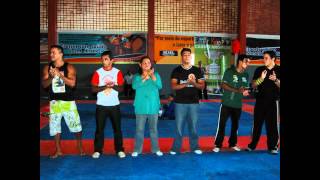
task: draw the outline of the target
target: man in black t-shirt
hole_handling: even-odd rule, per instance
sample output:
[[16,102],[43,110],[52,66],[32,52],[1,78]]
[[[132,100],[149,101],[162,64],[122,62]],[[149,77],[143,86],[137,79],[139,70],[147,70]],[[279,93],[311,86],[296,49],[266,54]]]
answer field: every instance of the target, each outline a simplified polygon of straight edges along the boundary
[[171,75],[171,85],[172,89],[176,91],[176,95],[174,99],[175,105],[176,136],[171,150],[170,154],[174,155],[176,152],[180,151],[182,143],[182,133],[186,122],[188,124],[189,134],[189,142],[191,151],[197,154],[202,154],[198,144],[198,137],[196,129],[197,122],[198,118],[199,98],[198,94],[198,90],[204,88],[204,76],[199,68],[192,66],[191,61],[191,49],[187,48],[183,48],[181,52],[182,60],[182,64],[174,69]]
[[280,66],[275,64],[275,60],[276,56],[274,51],[265,51],[264,54],[264,59],[265,66],[259,67],[256,69],[253,77],[252,84],[253,88],[257,89],[256,98],[256,103],[254,109],[254,123],[252,133],[252,138],[251,142],[248,146],[247,151],[251,151],[255,149],[260,138],[262,128],[264,121],[266,122],[267,140],[268,151],[272,154],[278,154],[279,137],[277,124],[278,122],[278,117],[280,93]]

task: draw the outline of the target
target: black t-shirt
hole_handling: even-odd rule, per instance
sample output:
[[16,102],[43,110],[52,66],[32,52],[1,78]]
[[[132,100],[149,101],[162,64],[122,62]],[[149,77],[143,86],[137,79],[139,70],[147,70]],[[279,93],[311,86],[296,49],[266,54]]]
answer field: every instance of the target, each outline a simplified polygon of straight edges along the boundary
[[[51,85],[49,87],[49,99],[52,100],[58,100],[69,101],[73,101],[75,100],[74,93],[74,88],[72,88],[64,83],[64,82],[61,78],[55,77],[52,81]],[[62,71],[67,78],[68,75],[68,64],[66,61],[62,66],[58,68],[61,73]],[[50,62],[48,70],[49,71],[51,65],[53,68],[53,62]]]
[[269,77],[273,72],[274,71],[276,75],[277,79],[281,80],[280,79],[280,66],[276,65],[270,70],[265,66],[259,67],[255,70],[255,72],[253,78],[253,80],[255,80],[259,78],[264,70],[267,70],[267,73],[265,78],[263,82],[259,85],[257,89],[258,91],[256,94],[256,98],[258,99],[262,99],[266,101],[274,101],[279,99],[280,97],[280,88],[277,87],[274,81],[270,80]]
[[[176,90],[176,95],[174,101],[174,102],[179,103],[186,104],[190,104],[199,103],[198,89],[192,85],[188,85],[188,86],[182,89],[178,90]],[[193,66],[189,69],[188,70],[184,69],[181,65],[174,69],[171,75],[171,79],[177,79],[178,83],[178,84],[182,84],[187,83],[188,76],[193,73],[196,78],[197,83],[198,81],[198,79],[204,80],[204,75],[198,67]]]

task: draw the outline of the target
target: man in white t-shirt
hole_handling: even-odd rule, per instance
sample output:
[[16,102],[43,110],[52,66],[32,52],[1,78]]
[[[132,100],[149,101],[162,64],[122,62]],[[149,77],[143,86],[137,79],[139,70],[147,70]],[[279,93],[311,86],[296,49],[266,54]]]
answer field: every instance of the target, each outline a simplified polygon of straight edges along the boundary
[[106,51],[101,54],[102,67],[95,71],[91,79],[92,91],[97,94],[96,111],[96,128],[94,144],[94,152],[92,156],[94,158],[99,158],[100,154],[103,153],[104,141],[104,135],[105,121],[108,116],[111,121],[114,132],[114,146],[116,154],[121,158],[124,158],[125,156],[123,145],[123,141],[121,129],[121,121],[120,106],[120,102],[118,97],[119,91],[122,91],[122,87],[124,82],[123,76],[120,70],[112,66],[113,61],[112,52],[110,51]]

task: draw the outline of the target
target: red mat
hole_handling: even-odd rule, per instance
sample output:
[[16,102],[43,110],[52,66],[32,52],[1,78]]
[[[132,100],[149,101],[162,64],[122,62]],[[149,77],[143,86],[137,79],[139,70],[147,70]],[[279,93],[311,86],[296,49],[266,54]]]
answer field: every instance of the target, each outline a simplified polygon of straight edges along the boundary
[[[55,146],[53,140],[40,140],[40,156],[46,156],[55,153]],[[61,142],[62,152],[67,155],[74,155],[79,153],[76,147],[76,140],[62,140]],[[214,138],[212,137],[199,137],[199,143],[200,149],[206,152],[210,152],[213,148]],[[161,151],[165,152],[169,152],[173,142],[173,138],[159,138],[159,144]],[[114,154],[114,150],[113,139],[105,139],[104,146],[104,154]],[[89,140],[83,140],[83,147],[86,154],[92,154],[94,149],[93,138]],[[124,144],[125,152],[130,153],[133,151],[134,145],[134,138],[125,138],[123,142]],[[238,136],[238,144],[240,148],[246,148],[251,139],[251,136]],[[256,149],[261,150],[267,149],[266,142],[266,136],[261,136],[261,137]],[[151,143],[150,138],[145,138],[144,142],[143,151],[145,153],[150,153]],[[183,143],[182,152],[189,151],[188,137],[184,137]],[[228,147],[228,137],[225,137],[224,144],[223,142],[223,147]],[[222,151],[230,151],[230,149],[226,148],[222,148]]]

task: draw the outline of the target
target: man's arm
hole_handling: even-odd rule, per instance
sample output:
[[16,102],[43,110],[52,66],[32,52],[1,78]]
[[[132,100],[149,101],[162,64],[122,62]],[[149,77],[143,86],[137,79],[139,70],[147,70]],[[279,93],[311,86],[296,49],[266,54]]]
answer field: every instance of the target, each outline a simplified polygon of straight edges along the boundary
[[205,81],[200,79],[199,78],[197,83],[196,80],[188,80],[188,82],[198,89],[202,89],[200,90],[204,89],[205,83]]
[[107,86],[100,86],[100,87],[97,85],[93,85],[92,83],[92,88],[91,89],[93,93],[97,93],[101,91],[105,91],[103,90],[107,89]]
[[187,83],[183,84],[178,84],[178,80],[176,79],[171,79],[171,88],[174,90],[179,90],[185,88],[187,85]]
[[238,88],[235,88],[224,82],[221,83],[221,88],[223,88],[225,90],[237,93],[241,93],[246,89],[242,87]]
[[50,73],[49,75],[49,66],[47,65],[45,65],[44,69],[43,67],[42,78],[42,87],[45,88],[49,87],[49,86],[52,82],[53,77]]
[[255,71],[255,73],[254,77],[252,81],[252,87],[255,89],[263,82],[266,76],[267,72],[266,70],[262,71],[260,77],[259,78],[255,78],[255,76],[257,76]]

